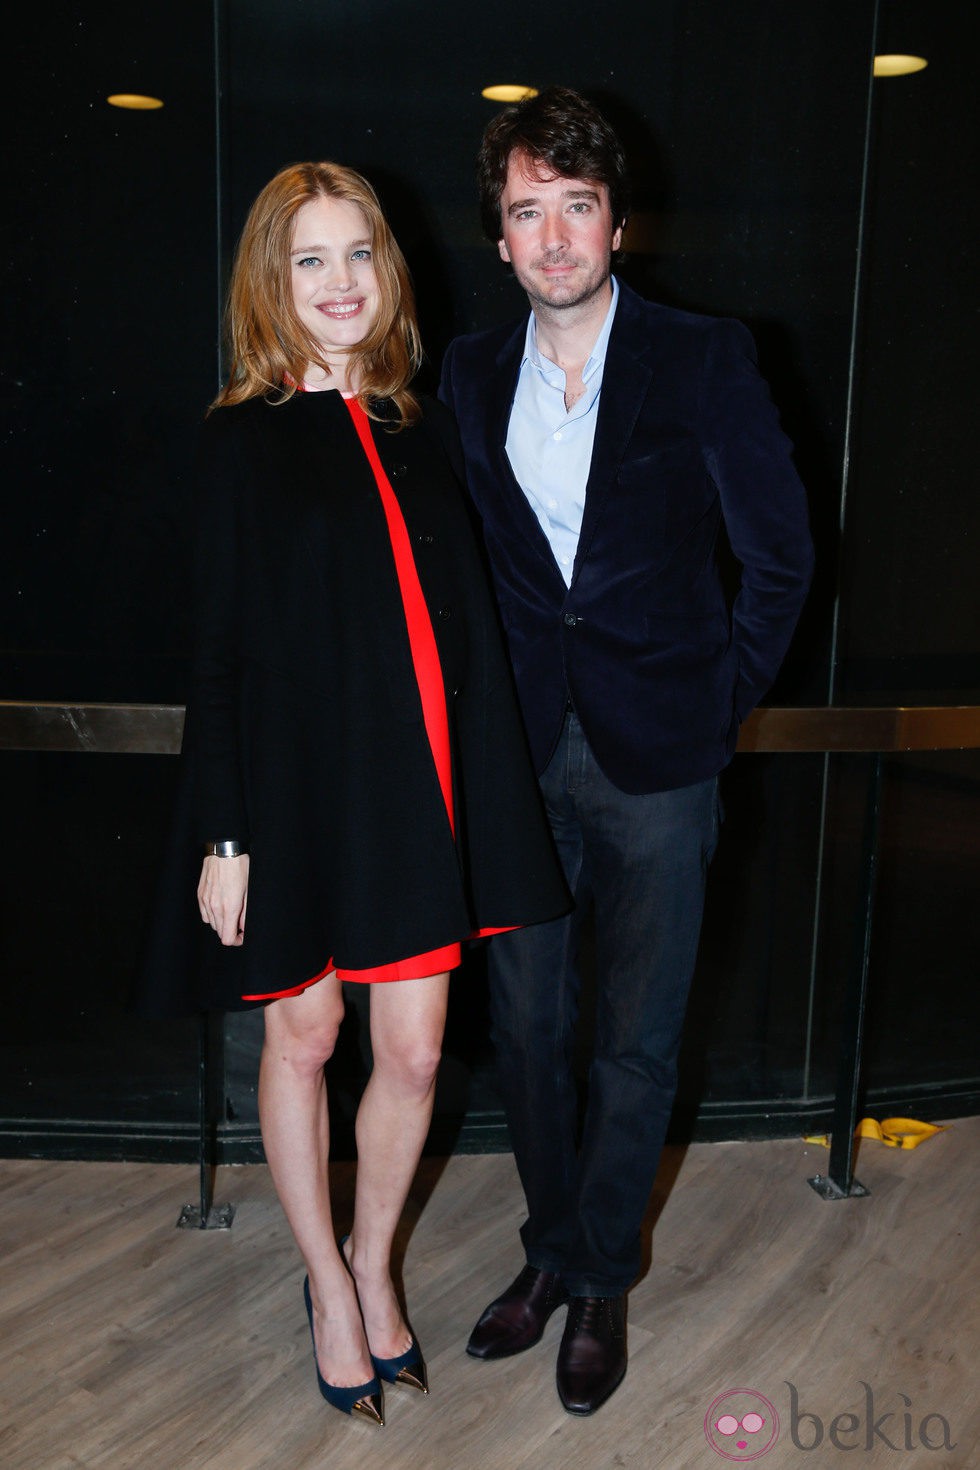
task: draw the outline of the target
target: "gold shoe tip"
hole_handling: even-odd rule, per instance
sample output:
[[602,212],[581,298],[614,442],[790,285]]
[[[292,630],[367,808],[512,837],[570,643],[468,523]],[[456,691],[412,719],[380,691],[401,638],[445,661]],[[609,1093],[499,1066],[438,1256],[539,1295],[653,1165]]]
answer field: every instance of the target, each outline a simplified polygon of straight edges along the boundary
[[372,1395],[354,1402],[351,1411],[352,1415],[356,1413],[364,1416],[371,1422],[383,1427],[385,1422],[378,1395]]
[[427,1395],[429,1391],[426,1372],[423,1366],[418,1374],[408,1367],[403,1367],[396,1375],[395,1382],[418,1390],[423,1394]]

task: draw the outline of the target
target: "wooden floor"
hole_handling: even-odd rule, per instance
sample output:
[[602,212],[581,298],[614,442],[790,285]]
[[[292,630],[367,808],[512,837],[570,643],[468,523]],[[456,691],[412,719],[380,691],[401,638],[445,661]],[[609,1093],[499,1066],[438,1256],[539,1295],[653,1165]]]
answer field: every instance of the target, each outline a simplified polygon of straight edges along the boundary
[[[324,1405],[316,1390],[301,1291],[302,1270],[263,1166],[225,1169],[216,1196],[238,1206],[231,1232],[176,1231],[179,1206],[195,1197],[196,1172],[172,1166],[0,1162],[0,1465],[5,1470],[129,1470],[392,1470],[598,1470],[702,1467],[744,1462],[770,1431],[726,1439],[728,1461],[705,1441],[704,1416],[716,1397],[739,1387],[770,1399],[780,1419],[778,1439],[760,1459],[765,1467],[849,1466],[980,1467],[980,1284],[978,1266],[980,1118],[973,1117],[909,1153],[864,1143],[856,1172],[872,1196],[825,1204],[804,1182],[826,1165],[826,1151],[795,1142],[707,1145],[668,1151],[651,1207],[652,1259],[629,1299],[630,1372],[622,1388],[602,1411],[586,1421],[566,1416],[555,1397],[553,1374],[562,1313],[552,1321],[542,1344],[516,1359],[489,1365],[467,1359],[462,1347],[478,1311],[519,1266],[520,1191],[509,1155],[425,1162],[410,1201],[400,1245],[412,1318],[429,1360],[431,1395],[389,1389],[383,1430],[346,1418]],[[351,1199],[351,1166],[334,1171],[340,1218]],[[793,1423],[791,1383],[801,1416]]]

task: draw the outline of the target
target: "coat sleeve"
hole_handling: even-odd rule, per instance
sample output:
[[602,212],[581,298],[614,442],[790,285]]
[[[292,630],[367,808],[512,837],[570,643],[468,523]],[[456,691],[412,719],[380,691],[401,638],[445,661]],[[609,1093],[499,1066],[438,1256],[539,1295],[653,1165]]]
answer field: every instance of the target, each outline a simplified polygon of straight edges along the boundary
[[458,429],[455,418],[446,400],[437,401],[425,397],[425,422],[430,427],[443,451],[461,488],[465,486],[466,478],[464,458]]
[[242,786],[239,729],[240,660],[239,647],[241,580],[240,551],[240,495],[243,484],[235,435],[224,415],[235,414],[235,409],[222,409],[202,427],[197,455],[194,548],[195,637],[184,747],[193,769],[195,827],[200,840],[237,840],[246,844],[249,834]]
[[453,372],[455,356],[456,342],[455,340],[449,344],[443,359],[438,396],[439,400],[455,414],[453,383]]
[[812,578],[813,558],[805,492],[791,459],[791,443],[782,431],[767,385],[757,370],[754,344],[748,330],[732,319],[713,323],[705,360],[699,408],[705,465],[717,488],[731,548],[741,564],[741,584],[733,609],[733,643],[739,660],[734,711],[743,721],[772,683],[788,647]]

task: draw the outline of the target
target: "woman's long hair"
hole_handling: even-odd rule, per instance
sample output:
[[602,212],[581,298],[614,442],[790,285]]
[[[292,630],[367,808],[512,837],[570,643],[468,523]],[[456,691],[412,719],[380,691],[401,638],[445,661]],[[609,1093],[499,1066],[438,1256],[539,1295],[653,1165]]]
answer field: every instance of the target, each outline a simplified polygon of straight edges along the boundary
[[397,410],[396,428],[406,426],[420,417],[419,403],[409,387],[422,359],[413,292],[405,259],[392,234],[372,186],[354,170],[329,162],[294,164],[281,170],[262,190],[251,207],[235,256],[226,313],[226,326],[231,352],[230,377],[210,407],[230,406],[261,395],[280,403],[291,397],[312,363],[330,372],[319,345],[299,321],[293,303],[290,256],[295,216],[303,205],[320,197],[341,199],[360,207],[368,222],[380,300],[379,316],[365,339],[349,350],[350,375],[358,384],[357,397],[367,413],[390,424],[393,420],[372,408],[373,400],[392,400]]

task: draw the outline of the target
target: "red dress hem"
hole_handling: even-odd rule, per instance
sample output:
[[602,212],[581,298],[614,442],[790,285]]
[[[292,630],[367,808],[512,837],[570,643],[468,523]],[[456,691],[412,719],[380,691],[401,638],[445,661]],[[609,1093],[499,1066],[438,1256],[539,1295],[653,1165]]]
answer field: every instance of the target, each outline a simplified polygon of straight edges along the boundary
[[[334,972],[341,981],[357,983],[387,983],[401,980],[420,979],[443,973],[459,967],[462,962],[462,942],[454,942],[446,946],[404,959],[369,968],[355,969],[337,968],[332,959],[321,972],[298,985],[285,990],[257,995],[244,995],[241,999],[249,1001],[267,1001],[296,996]],[[485,927],[466,936],[467,940],[483,938],[510,931],[520,926]]]

